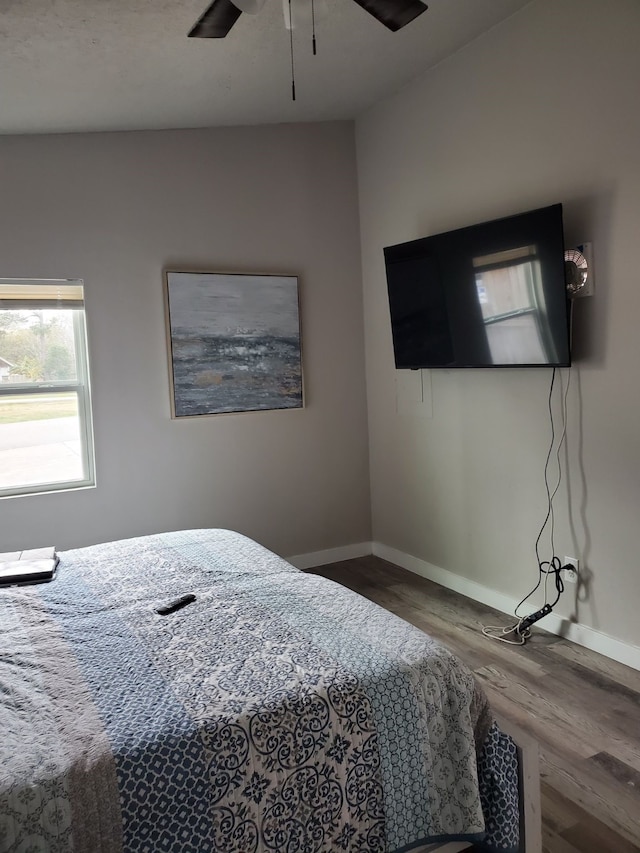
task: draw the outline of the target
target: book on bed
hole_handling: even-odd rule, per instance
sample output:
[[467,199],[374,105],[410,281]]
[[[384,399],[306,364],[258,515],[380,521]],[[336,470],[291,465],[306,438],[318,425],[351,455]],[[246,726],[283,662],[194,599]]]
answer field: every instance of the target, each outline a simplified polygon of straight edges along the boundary
[[59,560],[53,547],[47,547],[13,552],[0,553],[0,586],[8,586],[20,584],[48,582],[54,578]]

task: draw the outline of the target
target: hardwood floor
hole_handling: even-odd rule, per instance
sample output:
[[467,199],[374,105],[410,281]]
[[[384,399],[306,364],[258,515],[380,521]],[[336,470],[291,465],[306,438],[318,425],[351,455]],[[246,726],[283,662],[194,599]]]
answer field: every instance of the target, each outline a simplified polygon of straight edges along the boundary
[[316,573],[346,585],[429,633],[457,654],[471,668],[484,687],[495,710],[532,734],[540,743],[540,760],[544,853],[640,853],[640,672],[538,629],[525,646],[513,646],[489,640],[482,635],[481,626],[509,624],[512,618],[375,557],[365,557],[313,569]]

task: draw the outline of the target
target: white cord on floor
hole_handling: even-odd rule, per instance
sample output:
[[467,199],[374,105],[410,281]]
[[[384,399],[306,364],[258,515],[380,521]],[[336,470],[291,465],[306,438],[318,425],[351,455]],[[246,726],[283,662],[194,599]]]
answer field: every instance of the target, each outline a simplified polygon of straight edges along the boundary
[[[522,618],[517,623],[510,627],[494,626],[483,626],[482,633],[487,637],[505,643],[515,645],[524,645],[531,633],[528,627],[520,633],[518,629],[522,621]],[[507,639],[508,634],[512,634],[519,639]]]

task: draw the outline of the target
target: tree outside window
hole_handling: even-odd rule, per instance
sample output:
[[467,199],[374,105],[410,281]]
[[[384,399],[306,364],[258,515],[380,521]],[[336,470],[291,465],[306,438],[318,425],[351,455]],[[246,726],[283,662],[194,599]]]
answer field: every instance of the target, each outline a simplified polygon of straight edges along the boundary
[[5,496],[88,486],[94,483],[93,447],[83,285],[78,281],[32,281],[0,279],[0,496]]

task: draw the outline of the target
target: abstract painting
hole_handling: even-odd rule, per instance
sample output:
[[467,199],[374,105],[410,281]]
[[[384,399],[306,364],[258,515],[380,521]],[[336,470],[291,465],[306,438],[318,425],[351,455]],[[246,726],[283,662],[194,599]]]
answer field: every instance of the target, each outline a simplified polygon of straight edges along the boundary
[[170,367],[172,416],[181,417],[264,410],[302,408],[303,400],[298,281],[296,276],[166,271],[166,306]]

